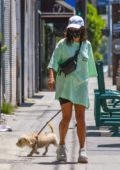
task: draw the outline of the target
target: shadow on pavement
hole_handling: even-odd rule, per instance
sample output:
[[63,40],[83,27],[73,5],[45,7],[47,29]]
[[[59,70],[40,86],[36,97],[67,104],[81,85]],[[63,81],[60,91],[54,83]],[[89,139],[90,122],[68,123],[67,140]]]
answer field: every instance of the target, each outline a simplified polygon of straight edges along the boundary
[[87,137],[100,137],[101,135],[101,133],[99,127],[93,126],[87,126]]
[[30,107],[34,105],[36,103],[30,103],[26,102],[28,103],[23,103],[19,106],[22,107]]
[[73,164],[78,164],[78,162],[62,162],[58,161],[55,161],[51,162],[40,162],[37,164],[50,165],[63,164],[70,164],[68,165]]
[[116,148],[120,148],[120,144],[104,144],[102,145],[98,145],[98,147],[105,147]]
[[101,133],[99,132],[87,132],[87,137],[101,137]]
[[44,97],[43,95],[35,95],[31,98],[36,99],[40,99]]
[[99,127],[93,126],[87,126],[87,130],[99,130]]

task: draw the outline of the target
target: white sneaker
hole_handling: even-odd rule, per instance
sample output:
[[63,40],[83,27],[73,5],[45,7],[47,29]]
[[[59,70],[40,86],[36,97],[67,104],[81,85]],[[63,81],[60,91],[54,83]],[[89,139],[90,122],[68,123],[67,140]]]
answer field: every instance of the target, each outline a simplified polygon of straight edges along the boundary
[[59,145],[56,152],[57,154],[57,160],[60,161],[65,161],[66,163],[67,160],[66,149],[65,145]]
[[79,156],[78,161],[80,163],[88,163],[88,159],[85,148],[81,148],[79,152]]

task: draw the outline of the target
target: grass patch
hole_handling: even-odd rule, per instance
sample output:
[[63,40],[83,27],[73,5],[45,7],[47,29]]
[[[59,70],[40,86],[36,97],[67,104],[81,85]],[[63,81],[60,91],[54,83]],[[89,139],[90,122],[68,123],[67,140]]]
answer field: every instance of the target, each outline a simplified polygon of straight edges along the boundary
[[14,110],[14,106],[10,103],[8,101],[7,103],[5,99],[2,104],[2,108],[1,109],[2,113],[7,114],[13,114]]

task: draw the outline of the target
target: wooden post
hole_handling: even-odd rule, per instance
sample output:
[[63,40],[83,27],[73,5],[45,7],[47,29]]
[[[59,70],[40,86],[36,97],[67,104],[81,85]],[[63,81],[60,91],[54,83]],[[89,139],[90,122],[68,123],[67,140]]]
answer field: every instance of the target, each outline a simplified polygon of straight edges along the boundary
[[119,69],[118,67],[120,67],[119,62],[120,64],[120,3],[113,3],[112,6],[112,59],[113,75],[113,84],[116,85],[116,76],[118,76],[117,73]]

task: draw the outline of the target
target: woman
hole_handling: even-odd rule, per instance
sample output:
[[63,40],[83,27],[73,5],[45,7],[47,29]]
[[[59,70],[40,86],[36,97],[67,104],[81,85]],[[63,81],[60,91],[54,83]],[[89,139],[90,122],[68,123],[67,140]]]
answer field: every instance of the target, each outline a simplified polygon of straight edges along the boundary
[[[67,133],[69,124],[72,116],[72,107],[74,106],[77,125],[77,133],[79,141],[80,148],[79,153],[78,162],[82,163],[86,163],[88,162],[88,158],[86,152],[85,142],[86,136],[85,113],[85,109],[89,107],[88,86],[88,78],[92,76],[96,76],[96,70],[91,45],[89,41],[85,39],[85,29],[84,22],[83,18],[82,18],[78,16],[73,16],[69,19],[69,23],[66,30],[66,37],[59,41],[55,48],[52,56],[48,66],[49,72],[48,88],[53,91],[55,84],[55,72],[57,72],[56,81],[56,93],[55,97],[59,100],[61,106],[62,114],[62,120],[60,121],[59,128],[60,141],[59,146],[57,149],[57,160],[62,161],[67,161],[67,158],[65,146],[65,137]],[[75,53],[78,48],[80,43],[81,43],[81,45],[77,61],[77,67],[74,71],[67,75],[64,74],[59,72],[59,65],[64,62],[64,61],[70,57],[74,56]]]

